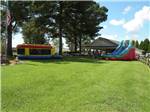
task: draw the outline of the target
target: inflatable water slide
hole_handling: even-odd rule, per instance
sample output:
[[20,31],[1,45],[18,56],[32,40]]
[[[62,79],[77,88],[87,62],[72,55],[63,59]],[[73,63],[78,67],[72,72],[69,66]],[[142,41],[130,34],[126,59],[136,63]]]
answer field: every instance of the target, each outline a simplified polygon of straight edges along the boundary
[[110,54],[101,55],[100,58],[102,58],[110,60],[136,60],[136,56],[135,49],[132,45],[130,41],[121,41],[118,47]]

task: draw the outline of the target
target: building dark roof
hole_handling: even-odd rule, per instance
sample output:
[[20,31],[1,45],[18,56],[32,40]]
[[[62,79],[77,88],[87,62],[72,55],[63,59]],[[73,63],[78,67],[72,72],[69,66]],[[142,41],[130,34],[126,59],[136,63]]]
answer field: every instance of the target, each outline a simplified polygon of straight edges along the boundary
[[118,41],[112,40],[107,39],[102,37],[99,37],[99,38],[95,40],[90,44],[82,45],[82,47],[86,48],[99,49],[113,49],[117,47],[119,43]]

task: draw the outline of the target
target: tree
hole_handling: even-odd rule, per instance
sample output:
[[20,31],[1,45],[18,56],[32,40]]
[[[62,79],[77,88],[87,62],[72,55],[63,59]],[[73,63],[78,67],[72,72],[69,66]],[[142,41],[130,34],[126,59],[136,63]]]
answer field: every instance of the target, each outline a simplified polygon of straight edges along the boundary
[[139,48],[139,44],[138,40],[136,40],[135,45],[136,48]]
[[[13,17],[11,25],[14,25],[15,22],[17,24],[14,26],[21,27],[22,27],[23,31],[24,39],[26,43],[42,43],[46,42],[47,38],[59,38],[59,54],[62,54],[62,37],[64,37],[70,41],[75,43],[75,49],[76,51],[78,46],[79,47],[81,52],[81,42],[87,39],[85,38],[87,37],[94,40],[94,36],[98,35],[98,32],[103,28],[99,26],[101,22],[105,21],[107,19],[107,15],[106,14],[108,10],[104,7],[100,7],[96,2],[90,1],[83,2],[75,1],[71,2],[57,1],[51,2],[53,1],[44,1],[46,2],[40,1],[30,1],[18,2],[12,1],[11,0],[9,9],[11,10],[11,17]],[[12,30],[8,32],[12,33]],[[11,40],[10,37],[9,40]]]
[[145,39],[143,43],[143,49],[146,53],[148,51],[148,47],[150,42],[149,43],[149,39]]
[[62,29],[63,22],[62,20],[63,18],[63,14],[62,16],[63,12],[63,2],[61,0],[59,3],[59,23],[58,21],[59,25],[59,55],[62,55],[62,31],[63,27]]
[[30,9],[30,14],[31,18],[26,22],[23,25],[23,34],[25,43],[38,43],[42,44],[44,43],[48,43],[49,39],[50,38],[57,37],[56,32],[56,26],[55,28],[56,25],[54,21],[54,16],[53,18],[55,10],[56,3],[52,1],[53,2],[47,1],[38,1],[34,2],[33,0],[32,4],[29,5]]
[[[48,38],[58,38],[59,36],[59,53],[61,56],[62,52],[62,45],[63,27],[63,13],[62,13],[64,9],[63,7],[63,3],[61,0],[60,2],[54,1],[35,1],[37,2],[32,2],[31,9],[31,14],[33,21],[27,22],[25,26],[24,24],[24,35],[28,34],[32,34],[32,36],[30,37],[25,36],[24,39],[26,40],[30,40],[32,42],[31,40],[35,39],[35,42],[36,40],[39,44],[40,40],[38,39],[42,39],[43,40],[45,36]],[[42,37],[40,38],[32,38],[35,36],[34,32],[30,32],[34,29],[35,33],[36,33],[36,37]],[[30,28],[28,29],[25,27],[29,27]],[[34,22],[35,24],[33,28],[33,26]],[[31,25],[32,27],[31,29],[30,27]]]
[[5,35],[5,37],[7,41],[7,54],[8,56],[12,56],[12,33],[18,31],[14,29],[16,29],[23,24],[23,22],[27,20],[27,19],[31,17],[29,15],[28,17],[29,8],[30,7],[28,7],[31,2],[27,1],[26,2],[24,1],[25,2],[17,1],[8,1],[6,2],[2,1],[2,7],[3,7],[1,11],[2,13],[2,18],[5,18],[5,19],[2,20],[2,21],[6,21],[6,19],[6,17],[9,17],[6,24],[6,22],[1,22],[3,23],[1,24],[6,27],[3,28],[7,30],[6,32],[2,32],[8,35]]
[[145,42],[141,41],[139,48],[143,50],[144,43]]
[[150,53],[150,41],[149,44],[147,52]]
[[132,40],[132,44],[135,48],[136,46],[136,41],[134,40]]
[[[86,37],[91,37],[92,41],[94,38],[94,37],[100,35],[98,32],[104,27],[101,27],[100,25],[101,23],[107,20],[107,14],[106,14],[108,11],[109,10],[105,7],[100,7],[98,3],[97,5],[94,1],[84,12],[83,10],[83,15],[79,32],[80,36],[79,34],[79,44],[80,54],[81,52],[81,40],[85,40],[84,39],[86,40],[85,36]],[[86,17],[90,17],[88,18],[86,19]],[[82,20],[84,20],[85,18],[85,21]],[[86,21],[86,25],[85,23]]]
[[30,20],[30,21],[23,25],[22,30],[24,42],[30,44],[43,44],[47,43],[47,41],[45,37],[44,28],[42,28],[42,27],[38,25],[34,19]]
[[139,48],[143,50],[144,50],[145,54],[147,52],[149,52],[149,46],[150,42],[149,39],[145,39],[144,41],[141,41]]
[[69,16],[67,24],[66,23],[65,28],[67,39],[68,41],[73,42],[74,42],[75,48],[74,46],[74,51],[77,51],[77,46],[79,46],[79,49],[81,53],[81,41],[86,40],[85,36],[86,37],[91,37],[89,38],[94,39],[93,37],[99,34],[97,33],[103,28],[99,26],[99,24],[107,19],[107,15],[106,14],[108,10],[108,9],[104,7],[100,7],[96,2],[91,1],[87,1],[85,2],[72,2],[69,7],[67,11],[65,12],[69,12],[65,15]]

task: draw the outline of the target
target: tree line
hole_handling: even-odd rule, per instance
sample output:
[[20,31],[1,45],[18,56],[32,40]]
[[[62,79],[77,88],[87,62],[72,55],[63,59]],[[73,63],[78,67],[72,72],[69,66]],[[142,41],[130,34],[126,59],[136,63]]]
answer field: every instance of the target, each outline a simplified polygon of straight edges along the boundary
[[132,45],[137,48],[144,50],[144,53],[150,53],[150,40],[147,38],[143,40],[139,43],[138,40],[132,40]]
[[[68,43],[73,43],[74,45],[74,51],[77,51],[78,48],[81,53],[81,44],[88,41],[89,40],[93,40],[96,36],[100,35],[99,32],[103,27],[99,24],[107,20],[107,14],[108,10],[105,6],[101,6],[97,3],[93,1],[6,1],[8,2],[2,1],[1,9],[2,20],[1,24],[2,28],[2,34],[1,38],[3,39],[7,38],[7,54],[12,57],[12,33],[22,32],[23,36],[24,42],[30,44],[44,44],[49,43],[49,40],[58,38],[59,40],[59,53],[61,56],[62,52],[62,38],[65,38]],[[8,15],[8,10],[11,18],[10,24],[6,23],[6,18]]]

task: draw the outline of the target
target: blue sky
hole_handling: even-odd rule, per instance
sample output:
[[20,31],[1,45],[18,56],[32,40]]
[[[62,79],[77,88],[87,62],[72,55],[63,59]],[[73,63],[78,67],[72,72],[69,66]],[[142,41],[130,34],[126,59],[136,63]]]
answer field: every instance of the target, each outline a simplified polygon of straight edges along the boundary
[[141,41],[142,40],[146,38],[149,38],[150,40],[150,1],[126,0],[99,0],[95,1],[100,4],[102,6],[106,6],[108,9],[108,19],[101,25],[104,26],[104,29],[99,32],[103,35],[101,36],[104,37],[121,41],[121,40],[132,39]]
[[[100,25],[104,27],[100,32],[102,35],[100,36],[110,39],[118,40],[118,41],[130,39],[138,40],[140,41],[146,38],[149,38],[150,40],[150,1],[142,0],[96,0],[96,2],[100,4],[102,6],[106,6],[108,9],[108,17],[107,21],[104,22]],[[13,35],[13,47],[14,47],[18,44],[19,44],[23,43],[22,34],[20,33],[16,34],[18,35]]]

